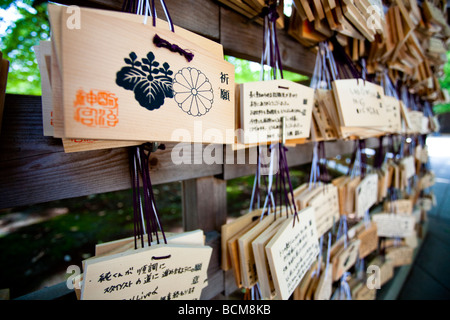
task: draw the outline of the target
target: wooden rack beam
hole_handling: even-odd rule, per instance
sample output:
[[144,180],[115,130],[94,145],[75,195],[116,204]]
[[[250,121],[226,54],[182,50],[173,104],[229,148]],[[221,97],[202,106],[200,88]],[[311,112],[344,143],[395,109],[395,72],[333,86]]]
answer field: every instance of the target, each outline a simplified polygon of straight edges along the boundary
[[[123,148],[73,153],[64,153],[61,140],[43,136],[41,105],[41,97],[33,96],[10,95],[6,95],[3,127],[0,138],[0,208],[5,208],[26,205],[107,192],[122,190],[131,188],[128,159],[128,148]],[[191,164],[176,165],[172,162],[171,152],[175,144],[167,144],[165,150],[159,150],[150,157],[152,181],[155,185],[160,184],[222,174],[223,169],[221,164],[203,165],[195,165],[193,160],[202,156],[202,149],[192,147]]]
[[[72,153],[64,153],[60,139],[43,136],[40,96],[7,95],[5,100],[4,120],[0,140],[0,208],[6,208],[45,202],[49,201],[128,189],[131,187],[128,162],[128,148],[122,148]],[[254,174],[256,169],[256,165],[240,164],[235,159],[233,164],[229,164],[227,147],[223,148],[225,165],[221,163],[207,164],[202,157],[206,146],[190,145],[191,155],[190,164],[175,165],[172,160],[172,151],[176,144],[167,144],[165,150],[159,150],[151,155],[150,161],[151,167],[152,183],[156,185],[166,183],[215,176],[227,180]],[[297,166],[311,162],[312,143],[289,148],[288,162],[291,167]],[[354,144],[350,141],[326,142],[326,153],[328,157],[349,153],[353,150]],[[368,139],[367,147],[378,147],[378,139]],[[232,157],[237,158],[238,152],[231,152]],[[195,163],[200,159],[200,164]]]

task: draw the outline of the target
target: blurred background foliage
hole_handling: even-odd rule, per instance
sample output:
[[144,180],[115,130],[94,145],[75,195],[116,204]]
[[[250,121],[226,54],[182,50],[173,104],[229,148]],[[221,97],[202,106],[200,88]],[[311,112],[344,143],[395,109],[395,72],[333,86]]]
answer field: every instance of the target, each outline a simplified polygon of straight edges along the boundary
[[[445,66],[444,67],[444,72],[445,76],[442,78],[440,80],[441,87],[447,90],[448,92],[450,89],[450,52],[447,52],[447,62]],[[450,113],[450,103],[446,103],[448,104],[439,104],[435,106],[434,107],[434,111],[437,115],[438,114]]]
[[50,30],[47,13],[47,2],[42,2],[21,0],[15,1],[0,0],[0,48],[4,57],[10,61],[10,67],[6,92],[17,94],[40,95],[41,93],[39,68],[34,53],[33,46],[38,45],[41,40],[49,40],[50,36]]

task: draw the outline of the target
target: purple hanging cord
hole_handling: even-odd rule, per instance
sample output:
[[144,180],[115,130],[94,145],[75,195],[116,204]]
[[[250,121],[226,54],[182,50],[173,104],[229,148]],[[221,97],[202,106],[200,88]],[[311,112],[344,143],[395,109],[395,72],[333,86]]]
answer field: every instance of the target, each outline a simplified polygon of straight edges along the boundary
[[[153,235],[156,235],[156,241],[159,245],[160,241],[158,231],[160,230],[165,244],[167,244],[167,240],[159,217],[149,172],[149,160],[151,152],[145,153],[146,144],[142,146],[134,147],[130,149],[130,170],[132,183],[133,197],[134,224],[135,244],[135,249],[137,249],[137,240],[140,239],[141,243],[141,247],[144,247],[144,232],[147,233],[147,238],[149,247],[153,241]],[[142,182],[142,188],[140,184],[140,179]]]
[[270,47],[269,55],[270,59],[270,66],[272,70],[272,75],[275,80],[277,77],[277,70],[279,70],[281,78],[283,79],[283,70],[282,65],[281,56],[279,52],[279,47],[277,34],[276,29],[276,22],[279,17],[276,1],[275,2],[264,7],[260,15],[264,19],[263,30],[263,52],[265,52],[267,43],[266,42],[266,29],[269,35]]
[[366,175],[367,169],[367,156],[365,151],[366,147],[366,145],[365,140],[360,139],[358,143],[359,143],[359,147],[361,155],[361,176],[363,179]]
[[350,163],[347,174],[349,177],[353,169],[355,163],[358,150],[358,141],[355,140],[354,146],[354,150],[351,157]]
[[324,183],[329,183],[331,182],[331,178],[328,172],[326,161],[325,143],[324,141],[320,141],[318,146],[319,150],[319,180]]
[[374,168],[377,169],[381,169],[382,166],[384,161],[385,156],[383,143],[384,137],[385,136],[380,136],[379,139],[379,146],[377,151],[376,156],[374,163]]
[[[191,52],[182,48],[175,44],[173,44],[166,40],[162,38],[156,34],[153,39],[153,43],[160,48],[165,48],[171,51],[171,52],[178,53],[186,58],[189,63],[194,58],[194,54]],[[167,18],[171,31],[174,32],[174,26],[169,12],[164,0],[161,0],[161,4]],[[151,1],[152,23],[153,27],[156,27],[156,9],[155,5],[154,0]]]
[[141,210],[140,205],[141,201],[139,177],[139,172],[137,162],[137,148],[130,148],[129,158],[130,160],[130,171],[132,183],[133,199],[134,224],[135,245],[135,249],[137,249],[137,240],[140,239],[141,241],[141,247],[144,247],[143,230],[141,215]]
[[334,50],[334,56],[336,63],[338,74],[340,79],[358,79],[362,77],[362,74],[357,69],[353,61],[347,54],[341,44],[337,40],[335,36],[331,40]]
[[[171,31],[174,32],[174,26],[170,15],[164,0],[161,0],[161,4],[166,15]],[[154,0],[151,1],[152,18],[152,22],[154,27],[156,26],[156,9],[155,5]]]
[[[294,225],[295,227],[295,222],[299,220],[297,208],[294,199],[294,195],[293,188],[290,177],[289,169],[286,152],[289,150],[282,144],[280,144],[281,154],[280,152],[281,157],[280,161],[282,166],[279,170],[280,174],[284,177],[284,192],[286,201],[286,205],[294,216]],[[289,194],[293,201],[291,203],[289,200]],[[288,189],[286,191],[286,181]]]
[[186,59],[189,63],[194,58],[194,54],[188,51],[181,48],[177,45],[176,44],[172,44],[166,40],[163,39],[156,34],[155,35],[153,39],[153,43],[158,47],[161,48],[165,48],[171,51],[171,52],[178,53],[186,58]]
[[[148,202],[150,217],[152,223],[154,227],[153,231],[156,235],[158,244],[159,242],[159,238],[157,230],[160,229],[162,234],[164,243],[167,244],[167,240],[162,226],[160,220],[156,204],[156,200],[154,194],[149,171],[150,165],[149,160],[151,152],[150,150],[147,156],[142,148],[141,150],[141,156],[145,159],[144,164],[145,164],[144,168],[146,179],[147,189],[146,187],[147,192],[146,194],[150,201]],[[161,149],[164,149],[164,146],[160,146]]]

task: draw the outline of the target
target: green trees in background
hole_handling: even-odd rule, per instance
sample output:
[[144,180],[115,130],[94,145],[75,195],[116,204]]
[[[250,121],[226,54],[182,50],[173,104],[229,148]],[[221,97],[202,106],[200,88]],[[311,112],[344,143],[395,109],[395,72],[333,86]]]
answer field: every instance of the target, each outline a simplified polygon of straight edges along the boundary
[[[440,80],[441,87],[446,90],[450,90],[450,52],[447,52],[447,62],[445,66],[444,67],[444,72],[445,76],[441,79]],[[441,104],[434,106],[433,111],[437,114],[450,113],[450,104]]]
[[15,1],[7,0],[0,0],[0,49],[3,53],[3,57],[10,61],[10,67],[6,92],[16,94],[41,95],[40,78],[40,74],[33,47],[38,44],[42,40],[48,40],[50,36],[50,30],[47,13],[47,3],[43,3],[37,4],[38,1],[24,0]]
[[[229,56],[225,56],[226,60],[231,63],[235,65],[235,83],[243,83],[256,81],[260,81],[261,68],[259,63],[255,63],[250,61],[244,60]],[[283,71],[283,75],[284,79],[290,80],[296,82],[306,81],[309,77],[287,71]]]

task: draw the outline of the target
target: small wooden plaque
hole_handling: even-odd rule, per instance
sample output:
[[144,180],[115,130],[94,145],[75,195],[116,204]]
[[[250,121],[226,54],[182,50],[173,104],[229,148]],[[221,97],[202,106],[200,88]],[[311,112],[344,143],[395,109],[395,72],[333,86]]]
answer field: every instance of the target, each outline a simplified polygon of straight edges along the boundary
[[[310,207],[302,210],[298,213],[298,220],[293,216],[285,221],[277,233],[266,246],[266,251],[276,290],[278,296],[283,300],[287,300],[291,295],[300,282],[303,277],[311,266],[317,259],[319,248],[314,216],[314,209]],[[293,224],[295,218],[295,225]]]
[[203,288],[206,284],[207,278],[207,271],[212,251],[211,247],[201,246],[171,245],[156,245],[150,247],[121,253],[114,255],[86,261],[86,266],[81,295],[81,300],[114,300],[121,299],[140,300],[181,299],[185,300],[194,299],[199,299]]

